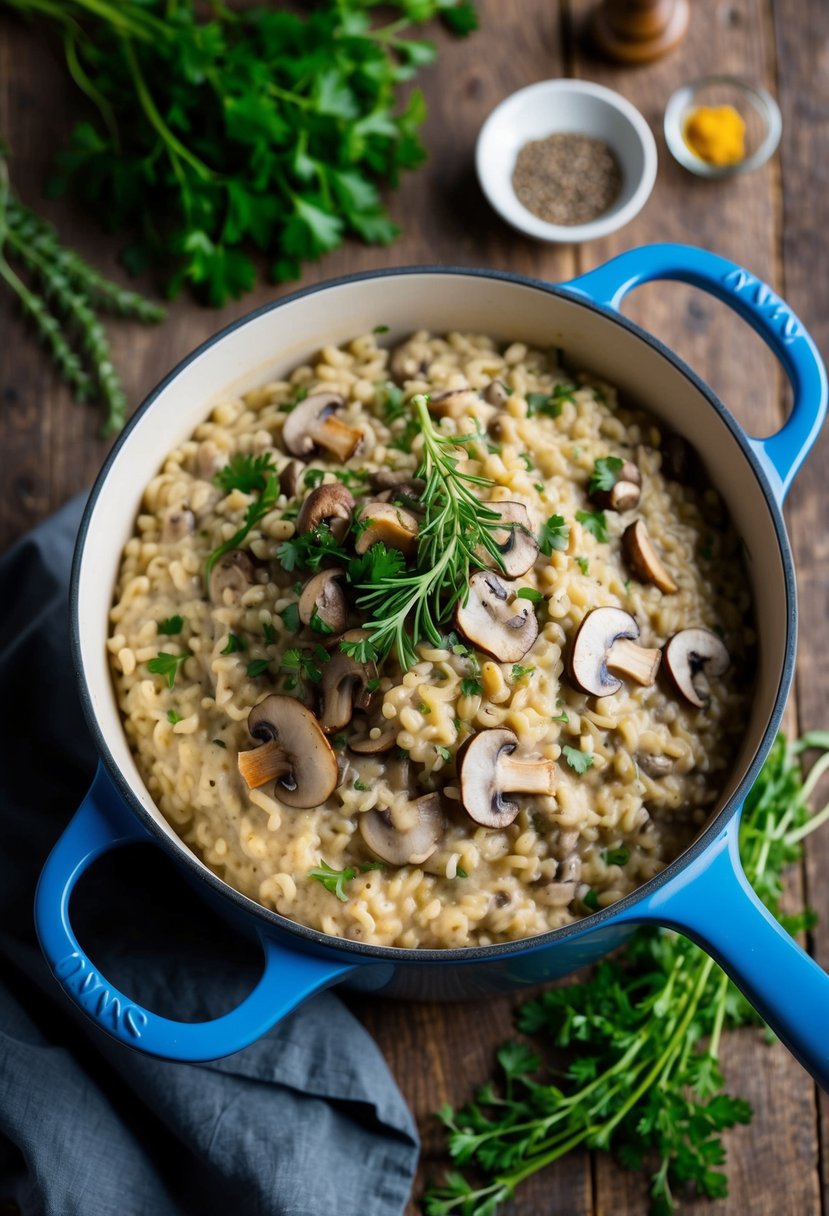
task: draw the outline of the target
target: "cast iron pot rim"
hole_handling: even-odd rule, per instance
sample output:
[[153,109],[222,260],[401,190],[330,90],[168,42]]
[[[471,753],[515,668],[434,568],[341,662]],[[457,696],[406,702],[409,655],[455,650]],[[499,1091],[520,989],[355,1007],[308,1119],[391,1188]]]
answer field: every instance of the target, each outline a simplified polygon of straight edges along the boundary
[[[75,547],[70,584],[70,644],[83,710],[100,755],[115,786],[130,809],[169,856],[215,892],[275,930],[277,939],[287,935],[297,939],[296,948],[303,949],[303,943],[352,955],[357,959],[405,963],[467,963],[532,952],[600,928],[664,886],[700,856],[738,811],[755,780],[776,736],[793,674],[796,639],[796,586],[791,552],[781,512],[766,475],[744,431],[709,386],[664,343],[609,306],[602,305],[565,287],[508,271],[436,265],[416,265],[363,271],[322,281],[265,304],[224,327],[179,362],[138,407],[115,442],[94,483],[83,513]],[[111,467],[136,425],[164,390],[197,358],[237,329],[274,310],[330,288],[381,278],[431,274],[499,280],[558,296],[598,314],[623,327],[664,357],[704,396],[737,441],[752,470],[770,512],[783,563],[786,599],[786,644],[777,692],[767,725],[756,751],[733,795],[701,833],[668,867],[620,900],[564,927],[515,941],[481,946],[441,949],[411,949],[372,945],[324,934],[289,919],[251,899],[204,867],[182,842],[177,845],[145,809],[113,757],[96,717],[82,662],[79,620],[79,582],[84,547],[96,503]]]

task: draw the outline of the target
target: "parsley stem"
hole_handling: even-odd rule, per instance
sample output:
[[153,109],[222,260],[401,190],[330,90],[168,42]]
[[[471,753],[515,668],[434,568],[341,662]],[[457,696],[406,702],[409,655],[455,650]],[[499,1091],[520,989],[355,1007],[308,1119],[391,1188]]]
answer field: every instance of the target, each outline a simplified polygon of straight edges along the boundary
[[730,979],[724,971],[720,977],[715,1000],[715,1006],[716,1010],[713,1029],[711,1034],[707,1053],[710,1058],[717,1059],[719,1054],[720,1040],[724,1024],[726,1009],[726,1000]]
[[167,148],[173,167],[179,177],[176,161],[181,158],[204,180],[208,180],[214,176],[211,170],[180,141],[166,125],[153,100],[140,69],[131,43],[127,37],[121,39],[121,46],[142,108],[147,118],[156,131]]

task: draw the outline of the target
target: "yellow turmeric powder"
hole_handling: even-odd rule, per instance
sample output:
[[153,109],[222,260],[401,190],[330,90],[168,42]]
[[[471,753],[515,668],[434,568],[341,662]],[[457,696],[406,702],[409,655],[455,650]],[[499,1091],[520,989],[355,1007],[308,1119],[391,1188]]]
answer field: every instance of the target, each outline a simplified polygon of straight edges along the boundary
[[695,154],[710,164],[721,167],[736,164],[745,158],[745,121],[734,107],[728,104],[716,106],[700,106],[693,110],[685,122],[684,131],[685,141]]

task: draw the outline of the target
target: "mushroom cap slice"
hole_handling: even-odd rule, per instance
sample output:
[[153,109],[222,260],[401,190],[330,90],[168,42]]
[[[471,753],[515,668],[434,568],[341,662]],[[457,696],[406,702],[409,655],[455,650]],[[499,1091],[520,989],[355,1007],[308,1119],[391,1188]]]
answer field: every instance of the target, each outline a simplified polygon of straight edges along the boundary
[[298,808],[311,808],[323,804],[333,792],[339,780],[337,759],[315,716],[295,698],[272,693],[252,708],[248,717],[249,734],[262,742],[258,748],[238,753],[238,768],[249,788],[257,788],[272,779],[276,779],[276,793],[284,804]]
[[619,608],[607,607],[592,610],[585,615],[574,637],[568,658],[567,669],[571,682],[582,691],[600,697],[611,695],[622,687],[622,681],[611,674],[611,668],[631,677],[641,684],[650,684],[654,682],[660,658],[660,650],[632,646],[640,636],[639,626],[632,615]]
[[255,583],[255,568],[250,555],[244,550],[232,549],[217,560],[210,573],[209,587],[210,601],[215,604],[222,604],[224,600],[224,593],[229,590],[234,596],[240,596]]
[[[355,735],[349,735],[348,744],[348,749],[358,754],[376,754],[388,751],[395,745],[399,728],[396,719],[387,720],[381,715],[372,714],[364,723],[365,734]],[[377,735],[371,734],[374,730],[378,731]]]
[[509,399],[510,391],[506,385],[500,379],[495,379],[490,382],[484,390],[483,395],[485,401],[490,404],[499,408],[503,407]]
[[[539,546],[532,532],[531,520],[526,506],[518,501],[485,502],[485,507],[496,513],[507,527],[494,529],[491,534],[501,558],[503,575],[510,579],[525,574],[534,564],[539,552]],[[494,557],[480,545],[476,550],[476,555],[490,567],[494,566]]]
[[480,411],[483,404],[481,396],[477,392],[466,388],[445,391],[437,394],[431,395],[428,404],[429,412],[441,418],[448,417],[458,420]]
[[672,636],[664,650],[664,667],[680,694],[690,703],[698,708],[703,708],[706,702],[704,697],[694,684],[700,674],[707,676],[721,676],[730,666],[730,656],[722,640],[714,633],[700,626],[680,631]]
[[313,531],[323,523],[327,524],[335,538],[341,539],[351,518],[351,514],[354,507],[354,499],[349,490],[338,482],[317,486],[304,500],[296,520],[296,529],[298,534],[305,534]]
[[591,496],[592,500],[600,507],[622,512],[632,509],[638,505],[641,494],[641,474],[639,468],[632,461],[624,460],[618,472],[617,478],[613,486],[608,490],[597,490]]
[[348,607],[344,591],[339,581],[346,574],[343,568],[336,567],[322,570],[307,581],[302,590],[298,604],[298,611],[301,622],[306,625],[311,625],[315,615],[331,633],[340,634],[346,627]]
[[538,636],[538,624],[532,604],[526,600],[518,600],[494,573],[479,571],[470,578],[466,603],[458,603],[455,613],[455,625],[467,639],[481,650],[502,662],[518,662],[530,649]]
[[309,396],[295,406],[287,416],[282,432],[282,439],[288,451],[294,455],[309,456],[320,446],[344,461],[351,457],[362,440],[363,432],[348,426],[335,416],[345,403],[344,397],[332,392],[319,392]]
[[624,557],[633,572],[640,581],[654,583],[664,594],[675,594],[679,588],[661,561],[651,540],[644,522],[640,518],[625,529],[622,539],[622,549]]
[[[326,733],[338,731],[350,722],[355,709],[368,709],[371,704],[374,688],[378,679],[377,668],[373,662],[361,663],[341,650],[337,650],[323,667],[321,690],[322,709],[320,716],[320,725]],[[356,641],[369,636],[365,630],[351,630],[343,635],[341,641]]]
[[295,497],[297,493],[299,484],[299,475],[304,463],[297,460],[290,460],[283,467],[279,474],[278,481],[280,493],[289,499]]
[[407,558],[413,555],[417,545],[419,529],[419,522],[413,514],[401,507],[390,503],[371,501],[364,504],[360,510],[360,521],[367,524],[358,537],[355,543],[355,553],[362,555],[375,543],[382,542],[388,548],[399,549]]
[[555,792],[557,777],[555,762],[548,760],[516,760],[513,755],[518,746],[518,737],[513,731],[503,728],[491,728],[480,731],[464,743],[457,753],[458,770],[462,805],[473,820],[486,827],[501,828],[513,822],[520,810],[519,804],[506,799],[504,795],[508,792],[551,795]]
[[440,794],[436,792],[424,795],[413,802],[412,806],[417,808],[418,820],[414,827],[406,831],[400,831],[394,827],[390,813],[373,809],[359,815],[359,830],[366,845],[378,858],[396,866],[423,864],[434,852],[445,827]]

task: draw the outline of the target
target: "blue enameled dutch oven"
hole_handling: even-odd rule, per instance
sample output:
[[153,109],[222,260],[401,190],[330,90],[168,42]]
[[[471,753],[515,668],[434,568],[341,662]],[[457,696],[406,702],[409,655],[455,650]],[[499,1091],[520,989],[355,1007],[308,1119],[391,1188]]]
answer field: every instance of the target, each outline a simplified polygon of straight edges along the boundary
[[[46,863],[36,895],[36,923],[42,947],[60,985],[103,1030],[138,1049],[180,1061],[215,1058],[245,1047],[314,992],[337,983],[387,996],[422,1000],[472,998],[553,979],[595,960],[624,941],[636,925],[650,922],[678,929],[698,942],[720,962],[791,1050],[825,1087],[829,1087],[829,979],[763,908],[744,878],[737,850],[740,807],[775,737],[792,676],[795,647],[795,585],[790,548],[781,514],[782,499],[824,421],[827,394],[824,367],[801,323],[769,288],[746,271],[706,251],[659,244],[629,252],[563,287],[493,271],[435,268],[378,271],[316,286],[274,303],[229,327],[186,359],[147,400],[125,430],[98,478],[85,513],[76,552],[72,586],[72,645],[86,714],[102,759],[91,790]],[[617,904],[559,930],[511,944],[441,951],[380,948],[328,937],[266,910],[213,875],[175,835],[151,800],[127,746],[108,672],[105,646],[108,612],[122,548],[131,533],[142,493],[165,453],[188,438],[216,398],[279,376],[324,344],[338,344],[383,322],[393,343],[418,328],[483,332],[544,347],[561,346],[573,362],[606,378],[688,440],[700,454],[746,545],[760,639],[755,698],[738,761],[708,826],[690,848],[665,871]],[[204,895],[261,942],[265,965],[259,984],[237,1008],[211,1022],[191,1025],[160,1017],[119,991],[100,974],[76,940],[67,911],[75,881],[98,856],[117,846],[149,839],[165,850]],[[737,311],[775,351],[792,383],[794,407],[782,430],[769,438],[749,438],[714,394],[671,352],[616,311],[621,300],[634,286],[655,279],[681,280],[707,290]]]

